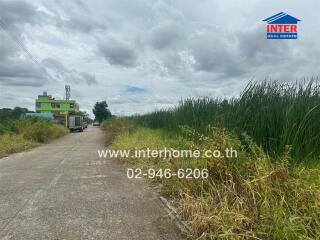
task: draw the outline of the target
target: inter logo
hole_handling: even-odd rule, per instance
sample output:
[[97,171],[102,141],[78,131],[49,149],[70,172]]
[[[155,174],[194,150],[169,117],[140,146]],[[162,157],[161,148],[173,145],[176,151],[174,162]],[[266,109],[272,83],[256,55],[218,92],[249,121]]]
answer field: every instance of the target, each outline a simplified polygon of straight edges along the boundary
[[300,20],[283,12],[281,12],[277,14],[263,20],[263,21],[267,23],[266,29],[267,33],[267,39],[297,39],[298,37],[298,22],[302,20]]

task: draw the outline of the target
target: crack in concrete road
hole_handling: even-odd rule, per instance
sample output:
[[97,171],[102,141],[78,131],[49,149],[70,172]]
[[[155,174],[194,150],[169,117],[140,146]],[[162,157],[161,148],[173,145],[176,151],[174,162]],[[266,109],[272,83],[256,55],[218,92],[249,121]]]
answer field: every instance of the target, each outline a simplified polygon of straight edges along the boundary
[[[79,239],[121,239],[125,240],[134,239],[150,240],[167,239],[173,240],[182,238],[174,224],[169,222],[156,193],[149,188],[143,180],[127,179],[125,167],[113,160],[107,159],[100,160],[96,150],[104,148],[102,132],[97,128],[90,127],[84,133],[74,133],[50,143],[22,153],[14,154],[4,159],[0,159],[0,240],[8,240],[21,239],[25,240],[44,239],[66,240]],[[91,164],[102,160],[104,164]]]

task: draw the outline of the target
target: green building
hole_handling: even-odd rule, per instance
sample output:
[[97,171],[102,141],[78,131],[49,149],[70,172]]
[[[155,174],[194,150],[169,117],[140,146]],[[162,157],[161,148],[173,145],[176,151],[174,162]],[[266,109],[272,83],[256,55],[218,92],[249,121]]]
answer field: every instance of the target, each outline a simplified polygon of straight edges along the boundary
[[66,115],[68,115],[71,113],[78,113],[79,111],[79,107],[78,103],[74,100],[57,100],[50,95],[47,95],[47,92],[43,92],[43,95],[39,95],[37,100],[36,98],[36,112],[38,113],[49,112],[53,113],[55,119],[63,121],[65,120]]

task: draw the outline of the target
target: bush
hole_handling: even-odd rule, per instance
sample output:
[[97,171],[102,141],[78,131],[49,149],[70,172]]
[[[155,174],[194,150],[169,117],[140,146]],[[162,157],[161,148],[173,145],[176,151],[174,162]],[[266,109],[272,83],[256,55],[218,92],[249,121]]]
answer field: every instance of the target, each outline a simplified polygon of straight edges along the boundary
[[63,126],[45,121],[39,121],[37,122],[28,126],[25,126],[21,131],[24,137],[27,139],[33,140],[39,142],[46,142],[52,139],[54,139],[64,135],[67,132]]
[[53,123],[48,121],[44,121],[35,119],[21,119],[19,120],[10,120],[4,121],[0,123],[0,157],[6,156],[11,153],[22,151],[26,149],[30,148],[36,145],[40,142],[42,143],[62,136],[67,133],[66,129],[61,125]]
[[2,123],[0,123],[0,135],[6,133],[10,132],[9,131],[8,127],[4,124]]

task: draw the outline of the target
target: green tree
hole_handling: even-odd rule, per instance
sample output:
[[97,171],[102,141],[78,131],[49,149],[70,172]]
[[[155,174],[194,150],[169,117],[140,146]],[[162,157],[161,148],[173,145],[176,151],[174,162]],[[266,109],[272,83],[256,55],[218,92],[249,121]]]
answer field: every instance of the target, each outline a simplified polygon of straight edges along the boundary
[[100,102],[96,102],[95,106],[94,104],[93,112],[95,116],[95,120],[99,122],[101,122],[106,119],[111,117],[112,116],[110,110],[108,109],[108,105],[105,100]]
[[92,120],[89,115],[86,111],[81,111],[78,113],[82,116],[83,116],[85,122],[89,123],[89,124],[93,122],[93,118]]
[[16,107],[13,109],[6,108],[0,109],[0,121],[2,121],[10,119],[18,119],[22,116],[27,112],[28,112],[28,109],[24,108]]

